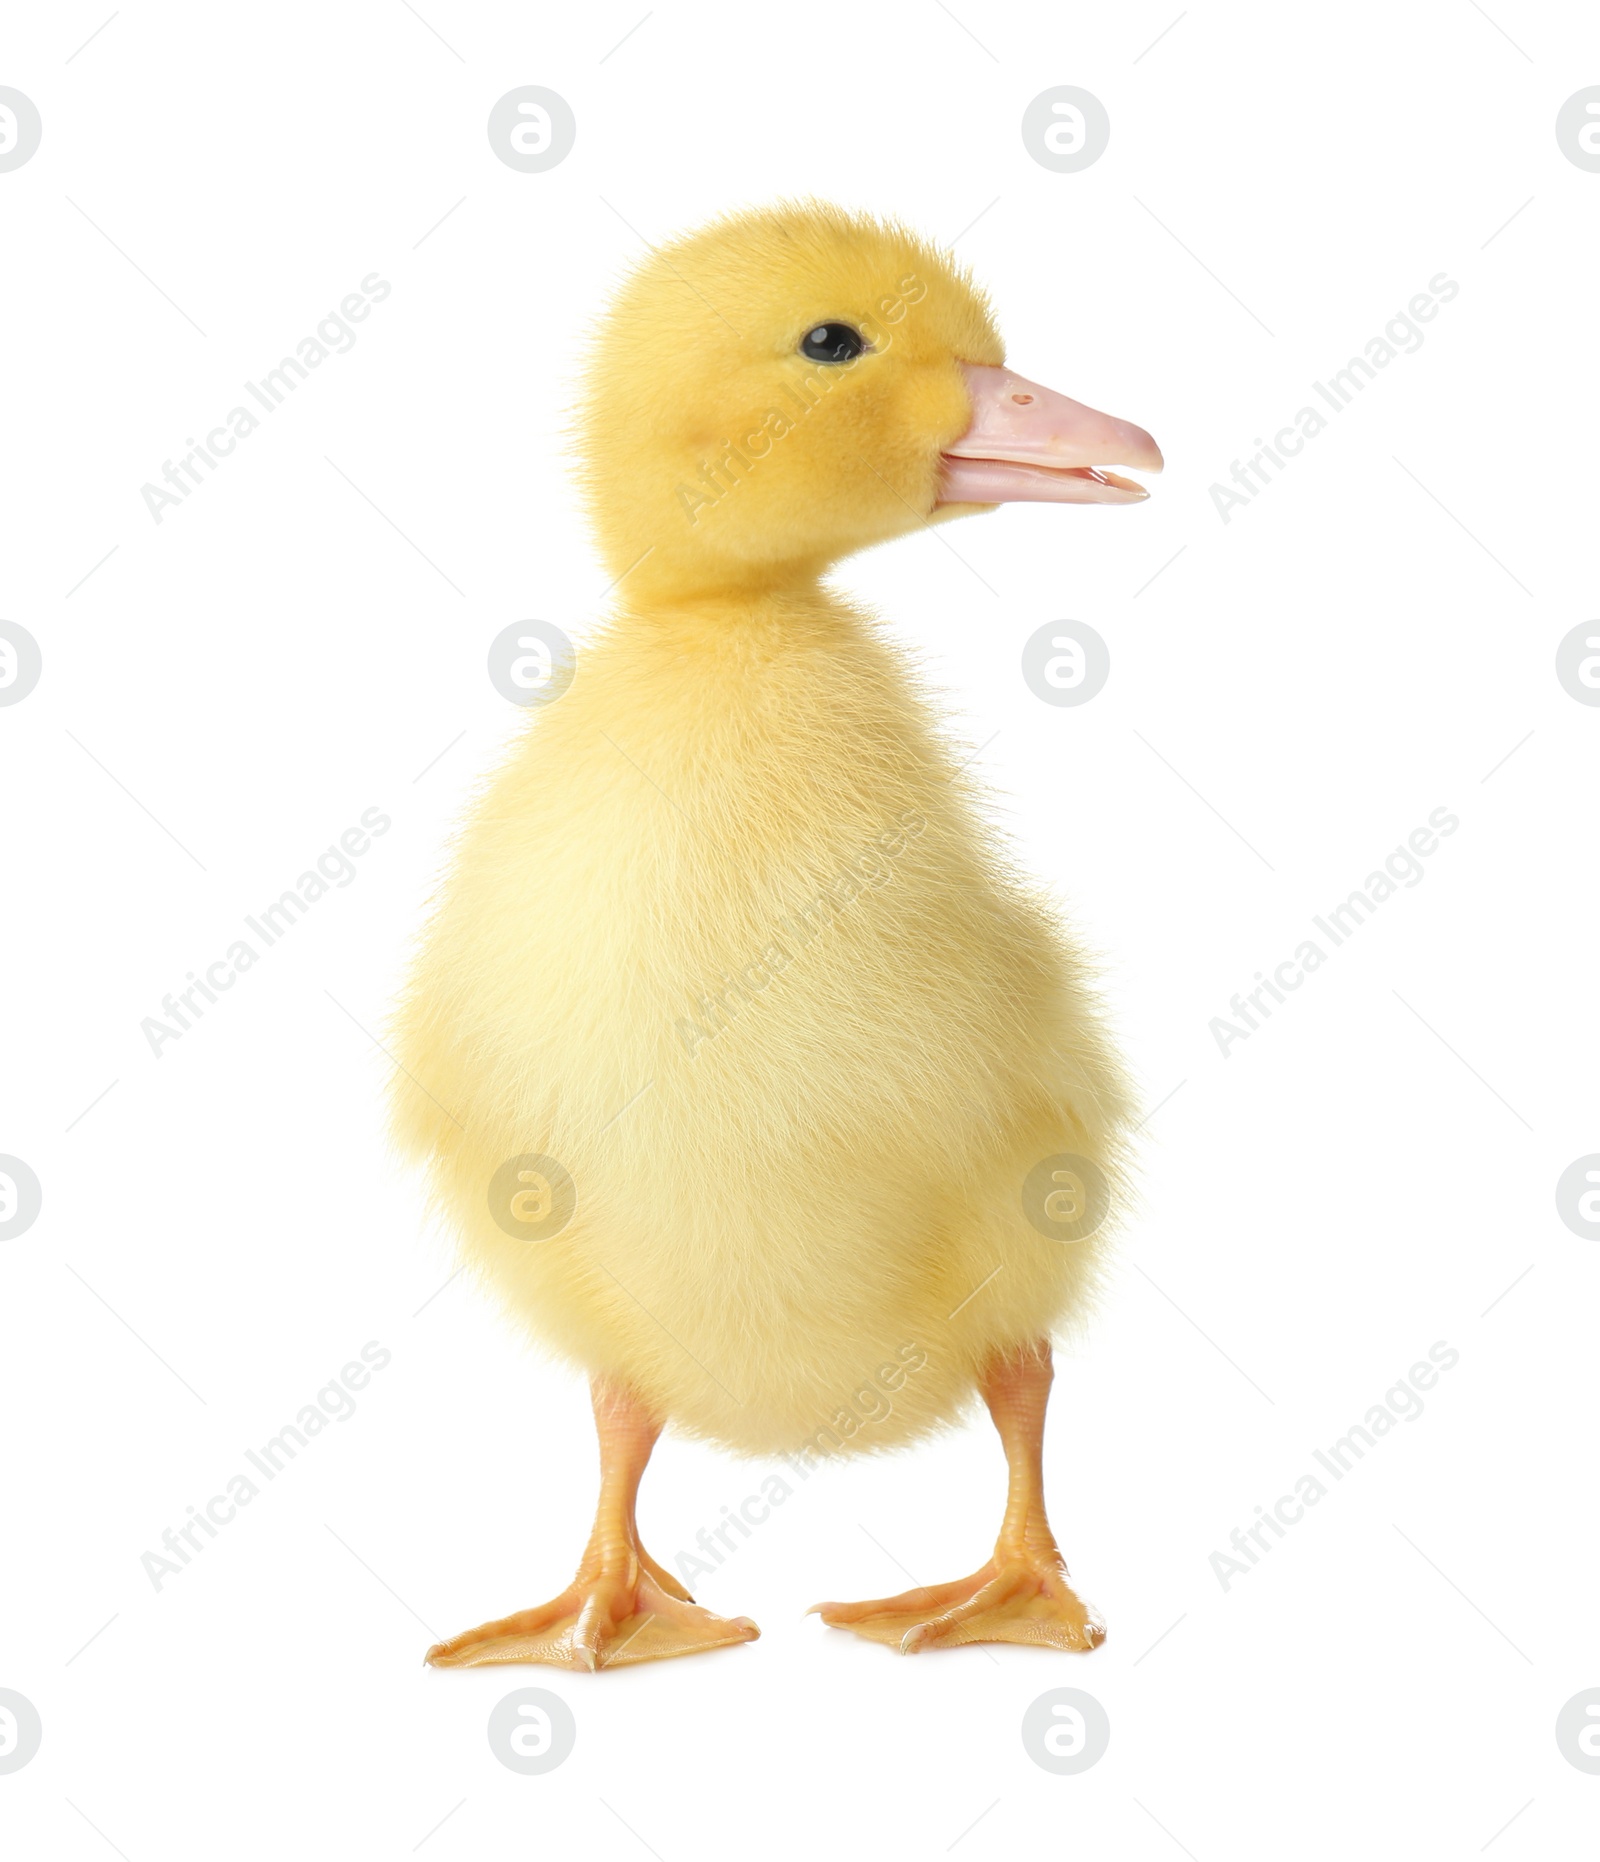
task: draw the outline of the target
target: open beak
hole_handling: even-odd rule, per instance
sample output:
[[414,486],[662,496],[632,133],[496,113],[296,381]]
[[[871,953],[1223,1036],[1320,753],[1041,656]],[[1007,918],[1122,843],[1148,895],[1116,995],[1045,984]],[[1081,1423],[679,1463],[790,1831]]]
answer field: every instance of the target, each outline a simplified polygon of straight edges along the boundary
[[972,421],[964,436],[944,453],[938,504],[991,504],[1018,501],[1118,504],[1140,502],[1149,495],[1145,488],[1107,469],[1113,462],[1149,472],[1161,472],[1164,462],[1154,439],[1141,428],[1102,413],[1030,381],[1005,368],[962,363],[961,367],[972,403]]

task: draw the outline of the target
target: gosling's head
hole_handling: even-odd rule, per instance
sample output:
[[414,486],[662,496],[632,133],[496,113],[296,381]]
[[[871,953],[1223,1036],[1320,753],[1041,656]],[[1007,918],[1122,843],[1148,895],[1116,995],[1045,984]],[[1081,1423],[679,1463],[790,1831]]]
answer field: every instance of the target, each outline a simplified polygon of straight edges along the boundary
[[1105,468],[1115,463],[1158,472],[1163,460],[1150,435],[1011,373],[986,298],[950,258],[902,228],[823,206],[797,205],[733,216],[656,251],[626,282],[600,328],[590,359],[580,421],[586,491],[595,527],[613,574],[629,576],[629,590],[682,595],[769,587],[813,576],[844,555],[944,517],[1015,500],[1091,503],[1137,503],[1146,491]]

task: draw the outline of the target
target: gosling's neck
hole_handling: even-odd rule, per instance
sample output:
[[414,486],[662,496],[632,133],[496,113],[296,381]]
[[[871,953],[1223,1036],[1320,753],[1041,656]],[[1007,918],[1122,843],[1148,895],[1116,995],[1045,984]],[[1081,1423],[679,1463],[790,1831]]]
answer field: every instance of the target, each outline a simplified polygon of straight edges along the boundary
[[701,577],[648,572],[645,563],[618,582],[618,627],[645,630],[672,638],[675,645],[721,647],[737,640],[748,645],[769,635],[793,637],[819,629],[841,635],[851,632],[860,619],[842,597],[824,585],[823,576],[832,564],[823,563],[730,577],[725,573]]

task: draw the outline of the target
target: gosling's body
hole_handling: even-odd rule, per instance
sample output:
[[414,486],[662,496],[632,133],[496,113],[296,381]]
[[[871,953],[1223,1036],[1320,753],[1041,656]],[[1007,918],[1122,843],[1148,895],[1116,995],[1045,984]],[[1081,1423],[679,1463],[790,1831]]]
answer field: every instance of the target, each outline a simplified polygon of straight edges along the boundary
[[[983,1363],[1050,1330],[1089,1290],[1097,1243],[1050,1240],[1026,1219],[1021,1188],[1032,1166],[1061,1152],[1086,1156],[1113,1179],[1129,1101],[1075,959],[1051,915],[1004,870],[898,654],[848,605],[815,591],[625,613],[580,660],[573,688],[534,722],[486,793],[463,837],[404,1012],[399,1060],[430,1092],[399,1095],[408,1139],[434,1163],[438,1189],[472,1260],[541,1339],[595,1375],[625,1379],[672,1426],[756,1454],[885,1448],[953,1418],[974,1395]],[[487,1190],[499,1166],[527,1152],[555,1158],[576,1185],[576,1215],[550,1240],[521,1240],[494,1219]]]
[[1008,1456],[1008,1507],[993,1557],[968,1578],[888,1599],[821,1606],[825,1621],[909,1651],[938,1642],[999,1640],[1087,1650],[1104,1632],[1072,1587],[1043,1509],[1041,1450],[1052,1330],[1086,1301],[1115,1200],[1129,1099],[1077,959],[1049,909],[1010,872],[901,656],[822,579],[849,552],[998,501],[1128,503],[1144,494],[1102,464],[1161,465],[1150,436],[1010,373],[983,294],[945,256],[900,228],[805,205],[736,217],[651,256],[617,296],[591,357],[580,431],[583,484],[620,608],[513,751],[464,829],[395,1029],[395,1122],[475,1265],[514,1315],[590,1375],[603,1474],[594,1530],[572,1584],[555,1598],[434,1647],[437,1666],[536,1661],[595,1669],[750,1641],[755,1625],[706,1612],[643,1549],[634,1497],[664,1426],[753,1453],[824,1455],[884,1450],[950,1421],[981,1392]]

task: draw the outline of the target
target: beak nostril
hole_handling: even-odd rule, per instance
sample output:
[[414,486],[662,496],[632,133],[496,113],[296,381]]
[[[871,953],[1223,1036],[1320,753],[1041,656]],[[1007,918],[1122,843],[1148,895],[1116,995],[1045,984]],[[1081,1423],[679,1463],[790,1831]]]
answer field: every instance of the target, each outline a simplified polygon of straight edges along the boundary
[[1034,398],[1031,394],[1014,394],[1011,398],[1015,404],[1022,405],[1026,405],[1031,404]]

